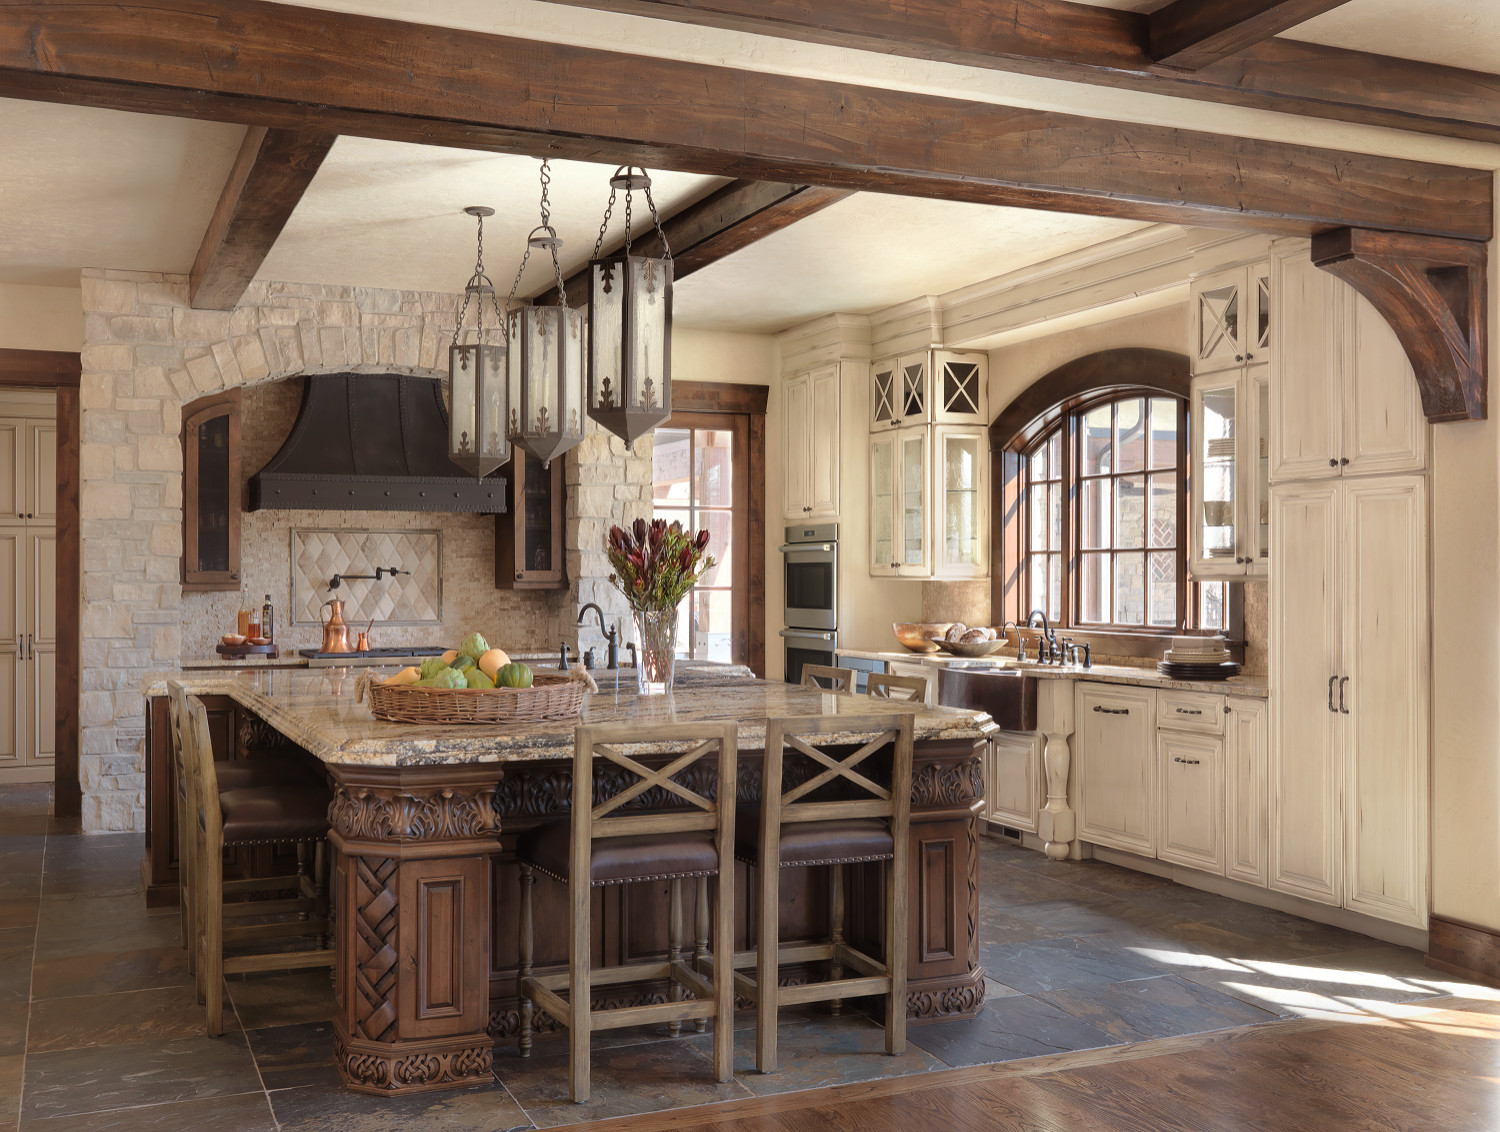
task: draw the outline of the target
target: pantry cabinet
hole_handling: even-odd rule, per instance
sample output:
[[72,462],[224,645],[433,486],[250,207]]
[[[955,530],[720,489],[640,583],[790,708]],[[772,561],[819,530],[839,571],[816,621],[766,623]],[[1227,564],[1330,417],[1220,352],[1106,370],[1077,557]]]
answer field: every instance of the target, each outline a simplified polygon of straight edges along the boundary
[[1296,632],[1272,633],[1269,887],[1421,928],[1426,924],[1428,713],[1427,527],[1425,481],[1420,475],[1281,485],[1272,491],[1277,535],[1270,606],[1273,626],[1296,626]]
[[1393,331],[1376,309],[1345,283],[1311,263],[1306,241],[1287,241],[1273,248],[1272,273],[1276,315],[1271,387],[1272,441],[1270,479],[1281,482],[1421,471],[1426,465],[1428,428],[1410,362]]
[[1148,688],[1080,683],[1075,688],[1076,735],[1076,784],[1078,836],[1081,840],[1147,856],[1157,855],[1157,770],[1155,704],[1156,692]]
[[57,431],[54,419],[26,418],[0,418],[0,528],[41,524],[54,525],[56,521],[56,474]]
[[834,364],[787,378],[782,386],[784,450],[783,454],[784,518],[795,521],[819,518],[837,518],[839,506],[840,401],[839,390],[840,366]]

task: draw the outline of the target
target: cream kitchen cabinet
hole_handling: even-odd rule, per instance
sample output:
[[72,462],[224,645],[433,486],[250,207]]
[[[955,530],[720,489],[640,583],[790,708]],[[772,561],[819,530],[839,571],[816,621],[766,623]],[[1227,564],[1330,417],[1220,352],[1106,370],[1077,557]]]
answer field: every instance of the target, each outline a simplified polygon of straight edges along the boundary
[[1035,833],[1037,829],[1037,816],[1045,802],[1045,789],[1042,761],[1045,736],[1034,732],[1001,732],[992,737],[986,756],[985,775],[986,788],[984,814],[987,821],[1016,830]]
[[783,384],[784,459],[783,470],[785,519],[837,518],[839,507],[840,418],[839,365],[835,364],[789,377]]
[[989,484],[990,455],[986,428],[970,426],[938,425],[933,430],[932,512],[933,577],[943,579],[983,578],[988,576],[989,524],[990,497]]
[[870,366],[870,431],[876,433],[919,424],[988,424],[988,358],[986,354],[933,349],[878,360]]
[[1230,696],[1225,705],[1224,781],[1225,785],[1225,874],[1228,878],[1263,887],[1267,885],[1267,856],[1269,825],[1267,798],[1267,766],[1269,755],[1269,707],[1265,699]]
[[974,426],[920,425],[870,436],[871,575],[954,579],[987,577],[988,573],[989,525],[989,455],[986,429]]
[[53,529],[35,523],[29,528],[0,528],[0,721],[0,783],[48,777],[55,752],[56,684],[56,539]]
[[0,527],[43,524],[49,526],[56,523],[56,467],[57,435],[56,422],[52,419],[10,417],[0,419]]
[[1273,247],[1272,272],[1275,308],[1271,392],[1271,481],[1282,482],[1422,471],[1427,461],[1428,428],[1410,362],[1395,335],[1374,307],[1344,282],[1310,263],[1307,241],[1280,241]]
[[1272,330],[1271,275],[1269,264],[1262,262],[1251,265],[1240,265],[1195,276],[1192,281],[1190,358],[1194,375],[1221,372],[1268,360],[1271,349]]
[[1084,841],[1147,856],[1157,855],[1157,788],[1156,693],[1153,689],[1081,682],[1075,686],[1077,837]]
[[1162,860],[1223,875],[1225,854],[1223,766],[1224,742],[1221,736],[1162,728],[1157,735],[1159,798],[1159,841],[1157,856]]
[[1269,398],[1268,365],[1258,364],[1193,379],[1191,404],[1192,482],[1195,486],[1190,503],[1190,572],[1197,580],[1234,580],[1267,576],[1270,558]]
[[1426,925],[1429,646],[1425,480],[1416,475],[1285,485],[1272,490],[1277,533],[1271,592],[1271,625],[1288,628],[1271,634],[1270,840],[1268,881],[1271,888],[1420,928]]

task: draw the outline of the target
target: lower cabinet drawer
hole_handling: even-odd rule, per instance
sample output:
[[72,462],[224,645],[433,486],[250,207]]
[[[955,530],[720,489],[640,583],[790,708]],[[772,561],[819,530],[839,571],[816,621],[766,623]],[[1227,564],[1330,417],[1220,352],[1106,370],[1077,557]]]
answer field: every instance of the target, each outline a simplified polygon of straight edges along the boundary
[[1210,693],[1171,691],[1163,690],[1158,692],[1157,718],[1159,727],[1223,735],[1226,697]]

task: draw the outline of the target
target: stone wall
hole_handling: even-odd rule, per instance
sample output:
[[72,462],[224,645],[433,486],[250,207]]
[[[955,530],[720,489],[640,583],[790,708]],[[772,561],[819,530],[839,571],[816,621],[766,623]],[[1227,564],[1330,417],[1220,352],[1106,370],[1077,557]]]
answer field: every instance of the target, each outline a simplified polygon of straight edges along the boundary
[[[84,345],[82,352],[81,497],[83,586],[80,774],[84,796],[84,826],[91,831],[144,828],[144,700],[139,688],[150,673],[175,667],[188,652],[200,652],[234,595],[183,595],[181,588],[183,457],[180,438],[182,404],[219,390],[319,372],[394,373],[443,376],[455,305],[454,295],[283,283],[255,283],[233,312],[195,311],[188,306],[186,276],[89,269],[83,273]],[[650,514],[650,441],[638,442],[635,455],[590,424],[589,436],[566,460],[570,495],[566,536],[570,591],[539,614],[535,595],[519,598],[530,622],[586,648],[601,638],[575,628],[577,603],[597,599],[612,621],[625,618],[624,603],[608,584],[602,541],[609,524]],[[483,569],[482,530],[471,517],[456,552],[496,610],[520,596],[493,593],[493,571]]]

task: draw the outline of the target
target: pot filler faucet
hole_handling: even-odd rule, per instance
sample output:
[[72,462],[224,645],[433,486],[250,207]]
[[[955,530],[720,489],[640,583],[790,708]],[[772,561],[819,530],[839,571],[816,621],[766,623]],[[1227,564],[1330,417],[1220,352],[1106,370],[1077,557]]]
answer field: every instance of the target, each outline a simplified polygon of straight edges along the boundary
[[578,624],[582,626],[590,609],[596,614],[601,632],[607,639],[607,668],[612,670],[618,668],[618,629],[606,626],[602,609],[594,601],[584,605],[580,610]]

